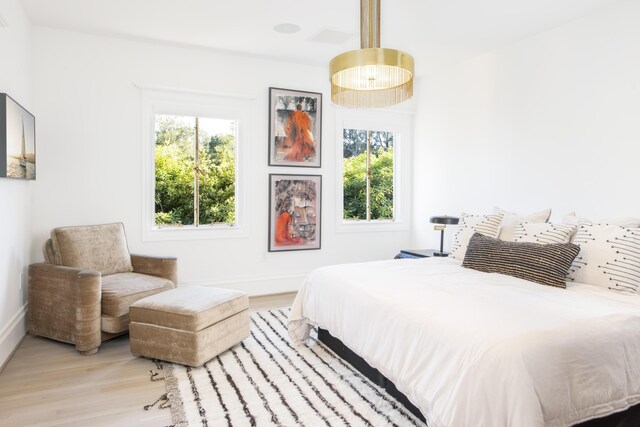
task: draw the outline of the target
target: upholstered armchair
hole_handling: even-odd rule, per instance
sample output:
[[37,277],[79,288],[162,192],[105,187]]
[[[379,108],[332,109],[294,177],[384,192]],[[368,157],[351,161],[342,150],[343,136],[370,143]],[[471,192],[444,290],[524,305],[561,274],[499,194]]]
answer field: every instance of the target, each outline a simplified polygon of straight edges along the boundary
[[51,233],[51,237],[44,245],[45,262],[29,265],[29,296],[27,320],[29,333],[73,344],[82,355],[95,354],[103,341],[129,331],[129,306],[134,302],[145,297],[174,288],[177,282],[177,258],[150,257],[129,254],[123,223],[101,225],[55,228]]

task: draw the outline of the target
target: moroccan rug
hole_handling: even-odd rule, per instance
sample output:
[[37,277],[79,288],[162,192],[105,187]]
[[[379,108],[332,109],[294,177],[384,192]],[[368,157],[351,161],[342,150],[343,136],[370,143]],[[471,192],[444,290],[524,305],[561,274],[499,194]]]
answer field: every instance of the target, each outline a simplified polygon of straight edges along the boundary
[[382,389],[375,385],[318,341],[314,334],[308,344],[297,348],[290,343],[286,326],[289,309],[255,312],[251,317],[251,336],[236,346],[198,368],[194,368],[163,362],[157,362],[158,372],[152,374],[152,379],[164,379],[167,385],[164,406],[170,406],[174,425],[179,426],[401,426],[426,426]]

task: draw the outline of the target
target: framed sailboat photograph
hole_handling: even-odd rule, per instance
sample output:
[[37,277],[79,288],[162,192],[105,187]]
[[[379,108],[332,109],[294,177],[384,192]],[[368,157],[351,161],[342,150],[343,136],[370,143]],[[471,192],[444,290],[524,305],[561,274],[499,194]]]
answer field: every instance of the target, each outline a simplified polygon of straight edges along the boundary
[[0,98],[0,177],[31,180],[36,180],[36,166],[35,117],[7,94],[1,93]]

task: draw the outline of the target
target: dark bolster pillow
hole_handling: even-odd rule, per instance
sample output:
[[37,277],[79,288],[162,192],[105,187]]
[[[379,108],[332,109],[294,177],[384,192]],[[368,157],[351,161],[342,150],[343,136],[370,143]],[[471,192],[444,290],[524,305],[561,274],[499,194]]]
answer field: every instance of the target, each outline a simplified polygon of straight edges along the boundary
[[544,244],[524,242],[509,242],[485,236],[476,232],[470,239],[462,266],[468,268],[484,272],[503,274],[550,286],[566,288],[566,276],[573,261],[580,251],[580,247],[572,243]]

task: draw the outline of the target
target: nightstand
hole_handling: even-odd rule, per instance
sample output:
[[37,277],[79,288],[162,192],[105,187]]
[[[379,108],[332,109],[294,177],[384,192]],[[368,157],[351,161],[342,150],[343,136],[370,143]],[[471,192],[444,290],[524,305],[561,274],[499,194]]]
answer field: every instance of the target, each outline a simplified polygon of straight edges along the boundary
[[445,252],[441,256],[439,251],[431,249],[412,249],[408,250],[401,250],[393,259],[410,259],[430,257],[438,256],[439,257],[446,257],[450,254]]

